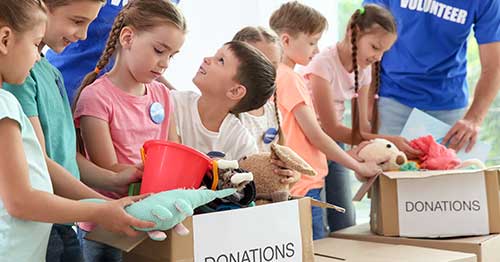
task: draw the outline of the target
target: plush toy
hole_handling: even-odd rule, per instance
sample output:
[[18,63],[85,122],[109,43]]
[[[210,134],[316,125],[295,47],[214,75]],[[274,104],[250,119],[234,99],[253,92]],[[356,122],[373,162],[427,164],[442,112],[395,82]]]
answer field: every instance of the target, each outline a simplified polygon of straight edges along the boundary
[[[193,215],[193,210],[198,207],[206,204],[217,198],[222,198],[234,194],[237,189],[228,189],[217,191],[207,190],[201,189],[197,190],[177,189],[154,194],[138,202],[133,203],[129,206],[125,207],[126,212],[135,217],[141,220],[154,222],[156,224],[154,228],[134,228],[137,230],[147,232],[150,238],[157,241],[161,241],[165,239],[166,235],[163,231],[173,228],[179,234],[184,235],[190,232],[180,223],[187,217]],[[98,199],[87,199],[84,201],[103,202],[106,200]]]
[[401,151],[391,142],[385,139],[376,138],[372,140],[362,142],[362,143],[355,147],[349,152],[353,157],[359,161],[374,162],[381,167],[383,171],[398,171],[400,167],[407,163],[407,158],[405,154]]
[[261,153],[249,156],[244,158],[239,161],[240,168],[251,172],[256,186],[257,199],[276,202],[289,200],[290,197],[289,186],[281,183],[281,177],[273,173],[276,166],[271,163],[271,159],[275,159],[280,160],[285,163],[288,169],[296,171],[304,175],[315,176],[316,172],[311,166],[292,150],[290,148],[276,144],[272,144],[271,147],[271,153]]
[[240,168],[237,160],[217,160],[211,171],[204,177],[203,182],[204,186],[213,190],[220,190],[229,188],[233,188],[237,190],[235,193],[222,199],[217,199],[198,209],[195,211],[204,213],[244,207],[252,206],[255,200],[256,194],[255,184],[253,181],[253,174]]

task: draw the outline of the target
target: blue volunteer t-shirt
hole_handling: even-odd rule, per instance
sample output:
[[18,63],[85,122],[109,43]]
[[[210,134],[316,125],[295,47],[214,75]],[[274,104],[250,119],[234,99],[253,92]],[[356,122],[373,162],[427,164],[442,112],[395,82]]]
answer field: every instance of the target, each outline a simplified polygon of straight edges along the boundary
[[[89,26],[86,40],[76,42],[66,47],[62,53],[58,54],[50,50],[47,52],[46,57],[49,62],[60,70],[64,77],[64,82],[70,103],[73,103],[73,99],[79,86],[85,75],[94,70],[96,64],[102,53],[110,32],[114,19],[122,8],[128,1],[126,0],[107,0],[107,3],[101,9],[96,19]],[[108,71],[112,67],[108,65],[104,72]]]
[[465,1],[460,0],[364,0],[364,4],[375,3],[384,6],[390,10],[396,19],[398,30],[398,39],[391,49],[385,54],[382,60],[382,65],[380,95],[392,98],[408,106],[426,110],[450,110],[466,107],[468,100],[468,87],[466,79],[466,62],[467,40],[472,28],[478,44],[483,44],[500,41],[500,6],[498,0]]

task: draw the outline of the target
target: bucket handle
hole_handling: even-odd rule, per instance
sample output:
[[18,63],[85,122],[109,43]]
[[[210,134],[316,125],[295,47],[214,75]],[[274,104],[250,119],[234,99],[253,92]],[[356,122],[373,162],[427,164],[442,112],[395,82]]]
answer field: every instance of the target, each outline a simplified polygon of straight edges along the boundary
[[146,156],[145,151],[143,147],[140,148],[140,153],[143,164],[145,164],[146,158]]
[[216,160],[213,160],[212,163],[212,173],[213,179],[211,189],[215,191],[217,188],[219,177],[219,173],[218,164]]

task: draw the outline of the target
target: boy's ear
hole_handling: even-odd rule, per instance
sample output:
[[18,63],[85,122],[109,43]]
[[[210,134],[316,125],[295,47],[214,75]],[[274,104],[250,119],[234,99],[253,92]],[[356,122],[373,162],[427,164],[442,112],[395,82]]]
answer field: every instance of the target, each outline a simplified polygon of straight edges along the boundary
[[246,95],[247,91],[246,87],[245,86],[240,84],[236,84],[227,91],[226,95],[232,100],[241,100]]
[[0,54],[5,55],[8,53],[8,49],[13,42],[14,40],[13,36],[13,32],[11,28],[6,26],[2,26],[4,27],[0,27]]
[[289,45],[291,37],[288,33],[284,33],[280,35],[280,40],[283,46],[283,47],[287,47]]
[[120,44],[122,48],[126,49],[130,48],[131,44],[132,44],[133,40],[135,34],[133,29],[127,26],[123,27],[120,33],[119,40]]

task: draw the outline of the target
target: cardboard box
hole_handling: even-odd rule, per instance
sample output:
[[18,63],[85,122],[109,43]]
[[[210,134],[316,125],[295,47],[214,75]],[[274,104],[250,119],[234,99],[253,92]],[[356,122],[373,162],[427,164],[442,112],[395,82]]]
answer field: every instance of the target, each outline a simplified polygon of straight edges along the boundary
[[371,232],[368,224],[363,224],[361,225],[355,226],[342,230],[334,232],[329,236],[336,238],[382,243],[407,245],[414,246],[447,250],[476,254],[478,262],[496,262],[500,261],[500,235],[496,234],[484,236],[437,239],[390,237],[380,236]]
[[87,239],[113,246],[129,253],[124,254],[124,261],[177,262],[199,261],[208,262],[233,261],[232,258],[240,257],[241,261],[252,261],[245,258],[255,256],[263,257],[271,261],[313,261],[312,223],[311,216],[311,205],[327,208],[338,208],[332,205],[307,198],[242,209],[197,215],[187,218],[183,223],[190,230],[190,234],[186,236],[180,236],[172,232],[172,230],[167,231],[167,240],[159,242],[150,240],[144,233],[134,239],[122,235],[110,233],[98,228],[87,235]]
[[359,200],[370,188],[371,198],[371,205],[370,222],[372,231],[378,234],[387,236],[424,237],[438,238],[443,237],[483,235],[494,233],[500,233],[500,209],[498,168],[483,170],[460,170],[413,172],[388,172],[363,185],[355,196],[355,200]]
[[425,248],[403,245],[396,245],[375,243],[362,241],[330,238],[314,241],[315,253],[315,262],[333,262],[337,261],[360,262],[393,262],[397,261],[414,262],[475,262],[477,257],[473,254]]

